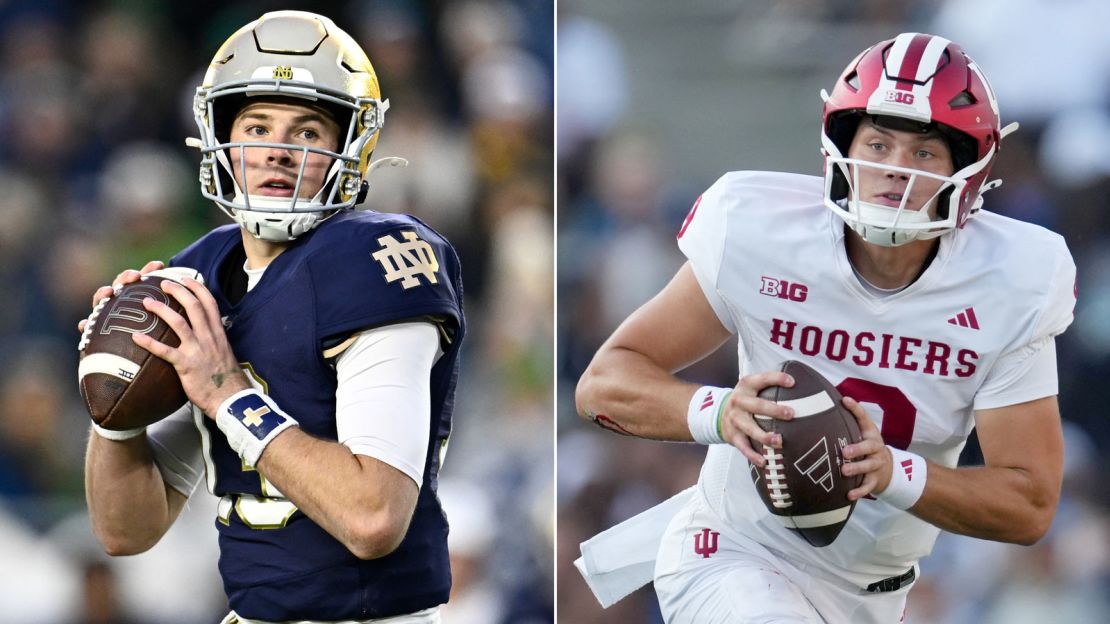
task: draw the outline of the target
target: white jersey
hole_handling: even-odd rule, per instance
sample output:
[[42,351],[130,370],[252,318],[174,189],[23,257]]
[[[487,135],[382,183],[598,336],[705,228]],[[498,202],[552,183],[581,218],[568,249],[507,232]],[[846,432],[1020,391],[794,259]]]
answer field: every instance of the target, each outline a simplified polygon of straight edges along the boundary
[[[963,229],[941,237],[937,255],[919,279],[899,293],[880,297],[870,293],[856,277],[845,252],[844,223],[822,204],[823,183],[820,177],[764,172],[734,172],[724,176],[700,197],[679,234],[679,246],[689,259],[700,286],[725,327],[739,335],[739,375],[775,370],[786,359],[802,360],[865,406],[889,445],[910,450],[940,465],[954,467],[974,423],[974,411],[1011,405],[1057,394],[1054,338],[1070,324],[1074,305],[1075,266],[1062,238],[1042,228],[983,211]],[[848,525],[832,545],[815,549],[791,534],[767,512],[752,484],[748,460],[730,445],[711,445],[697,486],[713,510],[732,527],[787,558],[817,567],[862,586],[903,573],[930,550],[940,529],[878,500],[860,500]]]

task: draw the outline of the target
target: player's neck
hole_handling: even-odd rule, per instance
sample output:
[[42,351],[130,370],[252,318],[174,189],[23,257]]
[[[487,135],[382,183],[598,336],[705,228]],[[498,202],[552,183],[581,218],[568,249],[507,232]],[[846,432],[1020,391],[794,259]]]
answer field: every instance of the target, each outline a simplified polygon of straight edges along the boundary
[[937,239],[914,241],[898,247],[885,247],[867,243],[856,233],[847,227],[845,242],[849,259],[858,274],[869,283],[880,289],[896,289],[905,287],[914,282],[924,271],[935,254],[935,250],[939,244]]
[[259,269],[267,267],[270,263],[288,247],[288,243],[265,241],[254,237],[245,230],[241,229],[243,244],[247,259],[246,266],[251,269]]

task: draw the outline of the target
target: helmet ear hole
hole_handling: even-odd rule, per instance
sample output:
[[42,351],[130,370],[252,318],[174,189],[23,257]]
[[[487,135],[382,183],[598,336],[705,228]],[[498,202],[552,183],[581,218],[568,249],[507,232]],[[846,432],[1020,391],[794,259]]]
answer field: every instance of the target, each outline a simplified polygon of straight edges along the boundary
[[366,199],[368,195],[369,189],[369,184],[367,180],[363,180],[360,186],[355,203],[356,204],[362,204]]

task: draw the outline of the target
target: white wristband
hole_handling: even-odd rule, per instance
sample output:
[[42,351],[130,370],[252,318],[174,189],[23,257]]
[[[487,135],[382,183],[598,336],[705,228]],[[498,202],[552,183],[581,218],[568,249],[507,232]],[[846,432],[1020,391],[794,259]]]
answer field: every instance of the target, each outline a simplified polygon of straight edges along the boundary
[[112,430],[101,427],[94,422],[92,425],[94,431],[100,436],[106,439],[114,441],[122,441],[134,438],[146,432],[146,427],[142,427],[120,430]]
[[726,442],[722,437],[721,422],[721,414],[726,401],[733,389],[709,386],[702,386],[694,394],[689,403],[687,417],[688,426],[694,441],[703,444],[718,444]]
[[893,462],[891,479],[889,484],[883,492],[875,494],[875,498],[902,510],[908,510],[918,501],[924,491],[927,475],[927,464],[924,458],[913,453],[888,446],[892,456]]
[[297,421],[283,412],[271,398],[253,389],[239,391],[223,402],[217,410],[216,423],[218,427],[225,435],[231,448],[242,458],[246,466],[254,468],[265,448],[275,437],[289,427],[297,426]]

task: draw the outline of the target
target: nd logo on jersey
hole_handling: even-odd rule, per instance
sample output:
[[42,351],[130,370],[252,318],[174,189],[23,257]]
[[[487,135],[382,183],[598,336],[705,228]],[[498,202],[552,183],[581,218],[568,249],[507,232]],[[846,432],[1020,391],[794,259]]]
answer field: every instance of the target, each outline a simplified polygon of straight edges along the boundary
[[391,235],[382,236],[376,240],[383,246],[380,250],[372,254],[373,258],[380,263],[385,271],[385,278],[388,284],[400,279],[402,288],[407,289],[421,284],[418,276],[423,275],[430,284],[437,284],[436,272],[440,268],[433,249],[426,241],[421,240],[413,231],[400,232],[405,242],[398,240]]

